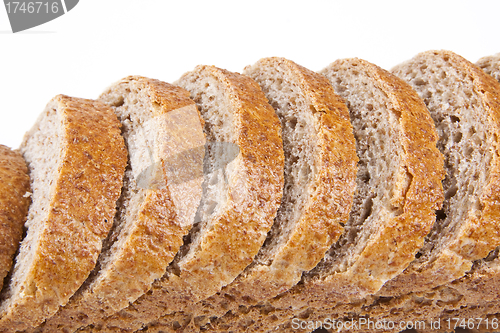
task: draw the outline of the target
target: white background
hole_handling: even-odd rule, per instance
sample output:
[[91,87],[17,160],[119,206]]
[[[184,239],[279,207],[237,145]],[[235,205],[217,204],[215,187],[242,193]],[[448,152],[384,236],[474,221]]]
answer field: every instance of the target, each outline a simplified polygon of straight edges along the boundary
[[79,4],[64,16],[24,32],[12,34],[4,6],[0,8],[0,143],[17,149],[25,132],[29,130],[48,101],[54,96],[61,93],[77,97],[96,98],[104,88],[122,77],[133,74],[147,76],[171,82],[198,64],[214,65],[234,71],[240,71],[247,65],[267,56],[283,56],[313,70],[319,70],[338,58],[353,57],[363,58],[387,69],[423,51],[431,49],[449,49],[474,62],[483,56],[500,52],[500,1],[477,0],[473,1],[313,1],[176,1],[154,0],[80,0]]

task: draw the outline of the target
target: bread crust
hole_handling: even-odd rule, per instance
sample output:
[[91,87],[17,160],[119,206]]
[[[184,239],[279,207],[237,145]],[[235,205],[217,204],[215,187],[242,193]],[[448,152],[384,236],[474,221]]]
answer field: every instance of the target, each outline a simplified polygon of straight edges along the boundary
[[23,228],[27,215],[30,202],[30,183],[27,166],[21,154],[17,151],[12,150],[4,145],[0,145],[0,289],[2,289],[4,279],[10,271],[13,264],[14,256],[19,246],[23,233]]
[[279,120],[257,84],[248,77],[211,66],[197,66],[193,72],[187,73],[177,82],[207,76],[215,78],[223,87],[223,93],[230,103],[234,117],[235,144],[239,146],[239,153],[233,162],[237,171],[235,177],[229,183],[229,195],[226,206],[216,218],[211,228],[202,235],[193,256],[174,271],[170,272],[154,283],[150,292],[140,298],[127,308],[108,318],[95,324],[96,329],[106,329],[119,328],[129,330],[136,330],[168,313],[186,309],[195,302],[219,292],[221,287],[231,282],[251,262],[261,246],[276,214],[281,199],[283,184],[283,168],[284,160]]
[[[111,109],[103,104],[95,101],[59,95],[53,99],[63,120],[63,143],[62,162],[58,171],[57,186],[50,199],[50,207],[37,243],[35,258],[23,282],[22,293],[14,295],[8,307],[3,306],[0,322],[0,331],[10,332],[35,326],[55,313],[60,306],[65,304],[88,276],[95,264],[101,248],[102,241],[106,236],[112,224],[116,202],[119,196],[126,162],[126,152],[123,140],[120,134],[120,125]],[[21,147],[21,152],[29,139],[38,130],[37,125],[27,134]]]
[[[162,276],[182,244],[183,238],[191,228],[192,223],[182,223],[176,212],[174,199],[171,192],[182,190],[185,201],[190,197],[201,198],[201,178],[190,183],[191,187],[175,188],[163,167],[163,177],[166,181],[166,185],[159,188],[135,188],[144,198],[133,216],[120,218],[131,218],[134,222],[126,231],[112,237],[121,239],[120,248],[116,248],[113,260],[102,269],[95,272],[95,279],[67,303],[56,315],[45,322],[36,332],[53,332],[59,330],[73,331],[117,312],[149,290],[154,280]],[[189,93],[183,89],[157,80],[136,76],[129,76],[112,85],[100,97],[101,101],[111,103],[116,102],[110,95],[119,95],[124,99],[123,93],[133,91],[145,91],[153,108],[148,110],[151,114],[151,120],[158,119],[157,126],[162,126],[161,118],[179,110],[179,115],[189,119],[192,123],[189,134],[185,132],[185,128],[156,128],[159,138],[158,147],[152,147],[160,151],[161,163],[165,163],[169,156],[179,156],[188,148],[203,147],[205,143],[201,120],[195,104],[189,97]],[[162,136],[168,136],[168,147],[163,145]],[[193,162],[185,161],[186,165],[193,166]],[[200,176],[202,155],[199,159]],[[191,210],[196,211],[197,204]],[[130,205],[127,209],[134,211]]]
[[[484,258],[500,244],[500,235],[497,231],[497,226],[500,219],[500,161],[498,157],[500,153],[500,148],[497,147],[491,163],[490,179],[480,198],[483,209],[480,217],[471,214],[460,226],[457,235],[433,262],[425,262],[421,264],[413,263],[400,275],[385,286],[382,294],[387,296],[427,290],[454,280],[464,275],[472,266],[473,261]],[[488,119],[491,133],[497,137],[500,133],[500,84],[475,65],[460,56],[449,51],[428,51],[418,55],[413,59],[424,59],[428,57],[440,57],[447,60],[449,64],[468,77],[473,83],[475,92],[482,102],[484,108],[488,113]]]

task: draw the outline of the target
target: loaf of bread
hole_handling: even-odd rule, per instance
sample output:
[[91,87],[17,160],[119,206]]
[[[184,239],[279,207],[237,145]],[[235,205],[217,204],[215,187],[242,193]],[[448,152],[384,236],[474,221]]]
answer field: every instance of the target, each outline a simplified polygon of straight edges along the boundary
[[[78,291],[58,313],[43,324],[36,332],[74,331],[113,314],[126,307],[140,296],[149,290],[154,280],[162,276],[182,244],[182,240],[193,224],[195,214],[201,198],[201,188],[205,139],[200,118],[195,104],[189,97],[189,93],[181,88],[156,80],[131,75],[110,86],[98,99],[112,107],[122,124],[122,131],[129,154],[129,161],[118,209],[110,235],[106,240],[97,265],[92,274]],[[176,169],[177,179],[168,171],[172,168]]]
[[4,145],[0,145],[0,289],[2,288],[4,279],[10,270],[13,264],[14,256],[19,247],[19,243],[23,235],[23,229],[30,202],[30,185],[28,171],[25,161],[19,152],[12,150]]
[[100,102],[59,95],[50,101],[34,126],[26,135],[20,149],[28,165],[31,180],[32,200],[26,223],[27,233],[21,244],[9,283],[3,294],[3,299],[0,309],[0,332],[10,332],[26,329],[40,324],[65,304],[87,278],[95,265],[104,240],[112,225],[121,188],[127,159],[124,141],[120,133],[120,124],[111,108]]
[[191,305],[220,291],[222,287],[230,283],[250,264],[262,245],[276,215],[283,191],[283,148],[279,120],[257,84],[247,77],[211,66],[197,66],[194,71],[186,73],[175,83],[190,92],[199,109],[204,122],[204,131],[209,143],[205,152],[203,194],[197,214],[198,222],[185,239],[184,244],[164,276],[155,282],[151,290],[128,307],[103,321],[96,322],[92,327],[94,331],[118,328],[129,330],[136,330],[170,312],[187,310]]
[[[338,60],[317,74],[284,58],[265,58],[246,68],[244,76],[211,66],[199,66],[172,85],[138,76],[128,77],[111,86],[98,101],[56,96],[23,141],[20,155],[0,145],[0,225],[3,237],[0,273],[7,277],[0,308],[0,332],[130,332],[140,330],[151,332],[311,332],[311,326],[298,328],[293,323],[330,321],[419,322],[427,326],[418,332],[431,332],[430,321],[469,317],[500,321],[500,234],[496,231],[500,216],[500,82],[500,54],[480,59],[476,65],[449,51],[428,51],[394,68],[392,74],[361,59]],[[27,216],[27,233],[18,252],[12,272],[8,272]],[[359,327],[352,332],[374,332],[373,326]],[[401,326],[396,325],[375,331],[398,332]],[[483,324],[477,331],[496,330]]]
[[493,55],[484,57],[480,59],[476,62],[476,65],[481,68],[484,72],[488,74],[498,81],[500,82],[500,53]]

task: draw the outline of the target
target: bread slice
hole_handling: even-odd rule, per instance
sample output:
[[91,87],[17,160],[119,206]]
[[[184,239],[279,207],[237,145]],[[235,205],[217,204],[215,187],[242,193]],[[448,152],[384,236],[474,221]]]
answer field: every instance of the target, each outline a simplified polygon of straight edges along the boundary
[[441,181],[444,175],[443,158],[436,147],[437,136],[429,112],[416,93],[404,82],[388,72],[368,62],[358,59],[348,59],[335,62],[320,72],[328,78],[334,89],[345,101],[349,109],[360,162],[357,177],[357,191],[349,220],[344,227],[346,231],[316,268],[305,274],[299,284],[275,298],[252,307],[243,307],[209,323],[206,327],[221,331],[244,330],[258,332],[268,330],[290,320],[290,316],[307,317],[313,312],[351,302],[363,304],[364,297],[377,292],[385,282],[403,271],[414,258],[435,220],[435,210],[439,208],[443,199]]
[[358,160],[348,111],[344,103],[334,92],[327,79],[322,76],[283,58],[265,58],[253,65],[245,68],[244,74],[249,76],[258,83],[280,119],[283,133],[285,157],[285,183],[283,199],[273,226],[267,237],[266,242],[251,265],[229,286],[222,291],[226,297],[230,295],[238,303],[258,302],[275,296],[287,290],[299,281],[303,272],[308,271],[315,267],[333,243],[337,241],[343,231],[343,225],[347,222],[352,204]]
[[[195,214],[201,198],[204,148],[205,140],[200,117],[195,104],[189,97],[189,93],[181,88],[157,80],[136,76],[129,76],[110,86],[98,99],[112,107],[122,124],[122,131],[129,154],[129,160],[118,210],[110,236],[106,240],[97,265],[89,279],[57,314],[45,322],[36,332],[72,331],[118,312],[149,290],[154,280],[162,276],[182,244],[182,240],[193,224]],[[177,175],[168,173],[175,168]]]
[[437,221],[418,257],[403,273],[385,286],[381,296],[387,296],[428,290],[459,278],[470,270],[474,261],[484,258],[500,244],[500,235],[497,231],[497,226],[500,220],[500,166],[498,140],[500,133],[500,86],[493,78],[487,75],[479,68],[463,58],[449,51],[429,51],[420,54],[408,61],[395,67],[393,72],[413,86],[425,102],[430,111],[439,135],[438,147],[445,156],[445,162],[447,173],[444,181],[445,199],[443,210],[439,213]]
[[26,224],[28,233],[22,242],[8,287],[4,291],[0,308],[0,331],[22,330],[39,324],[58,310],[59,306],[64,305],[85,280],[95,266],[103,241],[111,228],[116,209],[116,202],[119,197],[126,163],[126,150],[120,132],[120,125],[112,109],[100,102],[58,95],[50,101],[33,128],[26,135],[20,149],[28,165],[31,179],[32,200]]
[[175,83],[188,90],[199,108],[205,122],[204,131],[210,143],[205,154],[203,196],[197,215],[200,221],[191,231],[179,253],[165,275],[154,283],[150,291],[127,308],[108,318],[93,325],[92,331],[106,331],[114,327],[135,331],[165,314],[186,309],[191,305],[220,291],[222,287],[230,283],[250,264],[262,245],[275,217],[282,196],[284,155],[279,120],[257,84],[248,77],[210,66],[199,66],[183,76]]
[[315,267],[333,243],[338,240],[348,219],[355,187],[357,157],[352,129],[347,108],[343,102],[336,94],[326,78],[284,58],[265,58],[246,68],[243,72],[258,83],[281,121],[285,159],[285,178],[283,198],[277,216],[264,244],[252,263],[236,279],[217,294],[200,302],[184,315],[180,313],[164,317],[147,330],[155,330],[178,327],[188,331],[187,325],[196,327],[214,317],[219,317],[244,305],[249,306],[273,297],[287,290],[300,281],[302,273]]
[[10,271],[13,264],[15,254],[19,247],[19,242],[22,240],[24,223],[25,222],[30,202],[30,183],[27,166],[23,158],[19,152],[12,150],[4,145],[0,145],[0,289],[2,289],[4,279]]

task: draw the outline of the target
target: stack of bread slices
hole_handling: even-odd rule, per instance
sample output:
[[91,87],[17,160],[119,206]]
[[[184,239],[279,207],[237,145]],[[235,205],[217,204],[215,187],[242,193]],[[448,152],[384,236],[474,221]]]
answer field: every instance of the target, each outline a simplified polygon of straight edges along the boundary
[[212,66],[198,66],[172,84],[140,76],[129,76],[111,85],[95,100],[58,95],[51,100],[17,150],[0,145],[0,277],[3,287],[0,297],[0,332],[245,332],[339,330],[358,332],[395,332],[414,327],[423,332],[465,328],[488,331],[500,328],[500,169],[500,54],[483,58],[475,64],[450,51],[427,51],[389,71],[358,58],[338,60],[316,73],[285,58],[265,58],[237,73]]

